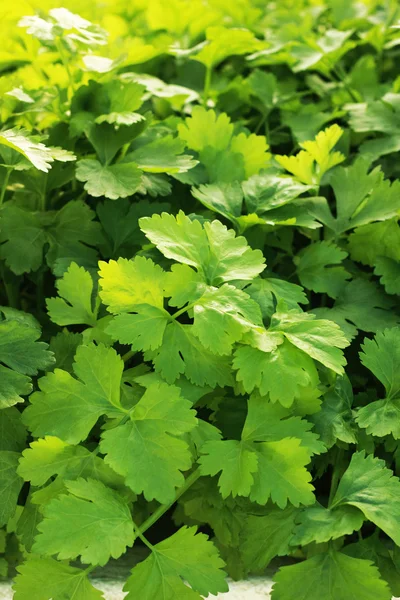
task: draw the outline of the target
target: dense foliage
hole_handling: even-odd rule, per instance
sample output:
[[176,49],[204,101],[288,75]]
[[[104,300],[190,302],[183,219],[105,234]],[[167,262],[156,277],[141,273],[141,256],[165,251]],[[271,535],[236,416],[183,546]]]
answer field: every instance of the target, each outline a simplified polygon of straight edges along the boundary
[[[15,600],[94,600],[104,597],[87,578],[93,569],[121,556],[136,542],[148,548],[148,557],[133,568],[125,587],[127,600],[192,600],[227,590],[226,573],[237,579],[278,564],[272,600],[387,600],[400,593],[400,260],[400,75],[400,10],[397,0],[167,0],[68,0],[64,9],[49,0],[36,0],[37,13],[23,1],[1,6],[0,253],[1,281],[0,368],[0,575],[16,572]],[[176,527],[164,537],[158,520],[169,511]]]

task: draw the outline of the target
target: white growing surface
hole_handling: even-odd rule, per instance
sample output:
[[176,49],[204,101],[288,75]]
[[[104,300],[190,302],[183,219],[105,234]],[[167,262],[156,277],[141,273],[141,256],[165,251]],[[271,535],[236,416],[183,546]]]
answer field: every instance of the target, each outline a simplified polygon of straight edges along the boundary
[[[230,592],[216,596],[209,596],[207,600],[213,600],[217,598],[220,600],[269,600],[269,594],[272,585],[270,580],[261,578],[248,581],[229,582]],[[99,580],[93,580],[94,585],[100,589],[105,593],[105,600],[123,600],[125,595],[122,591],[123,582],[118,582]],[[11,583],[0,583],[0,600],[12,600],[12,595]],[[400,600],[399,598],[393,598],[393,600]]]
[[[257,580],[238,582],[229,582],[230,588],[229,593],[217,595],[217,597],[209,595],[208,600],[213,600],[217,598],[220,600],[269,600],[269,594],[271,587],[271,581],[268,579],[257,579]],[[123,582],[118,581],[106,581],[102,580],[93,580],[93,584],[104,592],[106,600],[123,600],[125,595],[122,591]],[[11,584],[7,583],[0,583],[0,600],[12,600],[12,593]]]

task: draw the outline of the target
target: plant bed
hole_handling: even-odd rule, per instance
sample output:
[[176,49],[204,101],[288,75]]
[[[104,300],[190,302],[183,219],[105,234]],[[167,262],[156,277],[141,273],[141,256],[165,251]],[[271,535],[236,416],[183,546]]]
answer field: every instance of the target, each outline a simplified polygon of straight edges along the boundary
[[4,46],[0,56],[0,280],[0,577],[13,580],[14,600],[98,600],[104,596],[98,579],[99,569],[124,566],[123,584],[127,600],[194,600],[211,595],[235,598],[266,572],[274,578],[271,600],[384,600],[400,595],[400,229],[400,81],[399,77],[400,9],[396,1],[282,0],[278,2],[209,0],[110,0],[106,3],[36,0],[33,8],[22,2],[0,11]]

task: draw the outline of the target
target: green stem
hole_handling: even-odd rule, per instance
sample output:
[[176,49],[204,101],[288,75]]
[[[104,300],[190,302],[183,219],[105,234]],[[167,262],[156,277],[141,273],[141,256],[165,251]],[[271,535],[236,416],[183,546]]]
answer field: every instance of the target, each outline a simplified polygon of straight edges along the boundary
[[151,551],[153,551],[153,546],[142,533],[140,528],[138,528],[134,523],[134,532],[137,538],[138,537],[150,550]]
[[209,93],[211,85],[212,71],[211,67],[207,67],[206,70],[205,78],[204,82],[203,99],[203,103],[206,105],[209,97]]
[[201,476],[199,468],[198,468],[190,474],[185,481],[182,487],[177,490],[174,500],[170,503],[165,505],[161,505],[140,527],[141,534],[145,533],[148,529],[160,519],[175,503]]
[[192,308],[194,307],[195,303],[191,303],[176,312],[172,315],[171,314],[171,319],[175,320],[181,315],[188,311]]
[[122,359],[125,363],[137,353],[131,350],[127,352],[122,356]]
[[9,168],[6,169],[6,172],[2,186],[0,194],[0,207],[3,203],[4,199],[9,180],[11,174],[13,169],[9,167]]
[[90,566],[83,570],[83,572],[87,575],[93,571],[97,568],[97,565],[90,565]]
[[262,114],[262,117],[259,122],[255,129],[255,134],[257,134],[266,121],[269,115],[269,111],[267,111]]

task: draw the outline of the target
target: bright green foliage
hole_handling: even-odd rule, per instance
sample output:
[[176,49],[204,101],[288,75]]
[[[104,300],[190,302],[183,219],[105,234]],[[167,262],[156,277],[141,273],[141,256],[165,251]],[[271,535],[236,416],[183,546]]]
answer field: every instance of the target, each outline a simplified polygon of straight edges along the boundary
[[364,226],[370,223],[390,219],[396,216],[400,207],[399,192],[399,182],[395,181],[391,184],[390,180],[385,180],[379,166],[369,172],[369,161],[360,158],[349,167],[341,167],[334,172],[330,179],[330,183],[334,191],[336,200],[336,218],[333,217],[325,198],[320,202],[316,202],[312,209],[313,214],[329,229],[338,235],[357,227]]
[[93,281],[91,275],[83,267],[79,267],[76,263],[71,263],[68,269],[61,279],[56,282],[59,297],[47,299],[46,303],[49,316],[53,322],[59,325],[84,324],[92,325],[96,323],[96,318],[92,306]]
[[[172,600],[179,597],[185,600],[196,600],[211,593],[215,595],[219,592],[224,592],[228,590],[222,569],[224,565],[214,546],[203,533],[196,534],[196,527],[183,527],[174,535],[153,547],[151,556],[134,568],[124,588],[129,593],[126,597],[130,600],[137,597],[139,592],[144,600]],[[190,588],[186,587],[184,580],[189,584]]]
[[259,250],[251,250],[243,237],[235,237],[234,232],[229,230],[218,221],[206,222],[203,227],[198,221],[193,221],[181,212],[175,217],[164,213],[160,216],[155,215],[151,218],[145,217],[140,220],[140,226],[150,241],[168,258],[193,267],[197,270],[208,284],[214,285],[235,280],[252,280],[265,269],[264,260]]
[[44,518],[38,526],[39,533],[33,546],[33,552],[50,556],[55,555],[60,559],[73,559],[80,555],[83,563],[104,565],[110,557],[117,558],[134,542],[133,524],[128,506],[117,493],[95,480],[79,479],[75,481],[65,481],[66,486],[69,493],[50,501],[44,510]]
[[196,600],[227,591],[224,569],[233,581],[285,565],[277,575],[271,600],[385,600],[400,596],[400,379],[400,166],[400,81],[398,75],[400,7],[395,0],[282,0],[278,2],[211,0],[112,0],[103,2],[34,0],[0,4],[0,468],[0,577],[13,577],[16,600],[100,600],[104,595],[88,579],[96,567],[147,548],[147,558],[133,568],[125,587],[127,600]]
[[237,377],[247,392],[251,392],[256,386],[264,396],[268,394],[273,402],[279,401],[283,406],[290,406],[302,387],[319,380],[312,358],[340,374],[344,360],[341,349],[349,345],[344,337],[342,331],[331,322],[326,320],[315,320],[314,316],[293,310],[286,313],[275,313],[272,318],[270,328],[248,337],[249,346],[240,346],[236,352],[233,365],[238,371]]
[[310,418],[314,422],[315,428],[324,444],[329,448],[333,447],[337,440],[348,443],[356,443],[356,439],[355,430],[351,408],[353,401],[353,396],[351,384],[346,377],[336,378],[335,386],[325,394],[319,411],[312,415]]
[[400,482],[398,478],[393,476],[392,471],[386,467],[384,461],[370,455],[366,457],[362,451],[354,454],[347,470],[342,478],[332,503],[332,507],[350,505],[360,509],[367,518],[378,526],[398,544],[400,539],[400,528],[398,495],[400,491]]
[[400,328],[394,328],[378,332],[373,341],[366,339],[362,347],[363,351],[360,355],[361,362],[367,367],[384,386],[386,394],[385,399],[372,402],[358,411],[357,420],[360,427],[366,428],[368,433],[377,436],[384,436],[391,433],[395,439],[400,438],[399,420],[397,415],[400,408],[400,374],[399,370],[400,360]]
[[137,192],[141,184],[141,174],[136,165],[127,163],[128,164],[103,165],[97,160],[86,159],[79,162],[77,168],[76,176],[79,181],[85,182],[85,188],[90,195],[96,197],[104,197],[112,199],[124,198]]
[[87,205],[78,200],[74,200],[64,205],[59,211],[39,212],[31,212],[12,204],[6,204],[0,215],[2,225],[0,240],[3,244],[0,248],[0,255],[14,273],[19,274],[30,271],[37,271],[43,260],[43,252],[45,249],[47,262],[55,271],[60,269],[62,274],[72,261],[85,266],[92,266],[96,256],[96,251],[90,246],[95,246],[100,240],[98,224],[93,222],[94,214]]
[[23,452],[17,471],[21,477],[35,486],[43,486],[52,477],[57,475],[59,484],[62,478],[69,479],[74,479],[81,476],[98,479],[107,485],[120,486],[122,482],[121,478],[105,464],[103,460],[82,446],[69,445],[58,438],[51,436],[47,436],[31,443],[30,447]]
[[194,58],[198,61],[202,63],[208,68],[213,68],[230,55],[236,55],[247,54],[261,49],[263,45],[251,32],[243,29],[229,29],[221,27],[209,27],[206,32],[206,38],[208,42]]
[[319,554],[299,564],[282,568],[274,578],[275,582],[272,593],[272,600],[290,600],[296,596],[301,600],[318,600],[322,598],[329,600],[351,600],[356,596],[368,600],[390,600],[391,594],[388,585],[380,577],[379,571],[370,561],[358,559],[347,556],[340,552],[333,551],[328,554]]
[[335,245],[324,242],[318,242],[304,249],[299,255],[297,259],[297,273],[301,283],[306,288],[319,293],[326,293],[331,297],[336,298],[339,294],[346,280],[350,278],[350,274],[346,270],[341,264],[343,260],[347,257],[347,253],[343,251]]
[[183,155],[184,143],[177,138],[171,136],[167,136],[155,140],[144,146],[141,146],[128,155],[125,159],[127,161],[130,159],[136,163],[144,172],[155,173],[183,173],[189,170],[198,163],[192,159],[190,155]]
[[318,317],[329,319],[337,323],[350,341],[357,334],[357,330],[369,332],[376,332],[387,327],[392,327],[399,323],[399,318],[396,313],[390,309],[394,306],[393,299],[384,294],[380,288],[371,281],[359,278],[347,283],[342,289],[332,308],[318,308],[314,311]]
[[264,570],[269,564],[271,560],[277,556],[285,556],[290,550],[290,544],[295,524],[296,509],[292,507],[288,507],[283,510],[274,506],[269,508],[260,516],[249,516],[242,530],[242,545],[241,552],[246,569],[252,572],[256,572]]
[[50,558],[31,556],[27,562],[18,567],[18,574],[13,588],[15,592],[14,597],[17,600],[47,600],[52,597],[55,600],[63,600],[68,597],[78,600],[102,600],[103,594],[91,585],[84,570],[78,569],[59,562]]
[[[4,149],[2,152],[4,164],[13,168],[22,169],[29,168],[31,165],[41,171],[48,172],[51,167],[51,164],[55,159],[63,162],[74,161],[76,157],[72,154],[60,148],[47,148],[41,141],[41,137],[30,136],[26,130],[11,129],[0,133],[0,145],[10,149],[10,153],[5,154]],[[15,152],[23,156],[29,164],[21,163],[20,159],[15,157]]]
[[267,399],[255,396],[249,400],[249,411],[240,440],[216,441],[207,441],[200,450],[204,456],[200,457],[201,473],[205,475],[215,475],[221,471],[219,486],[222,497],[233,496],[250,496],[250,500],[265,505],[269,498],[281,508],[285,508],[288,501],[297,507],[301,504],[311,504],[314,500],[309,474],[304,467],[309,463],[311,454],[321,451],[324,447],[317,443],[317,438],[307,432],[308,426],[298,418],[281,420],[278,413],[268,404]]
[[28,395],[32,390],[31,380],[29,376],[34,375],[50,366],[54,360],[52,353],[47,350],[47,344],[38,341],[40,334],[40,327],[37,322],[25,319],[24,314],[17,311],[9,314],[5,313],[6,318],[0,321],[0,410],[23,401],[21,396]]
[[124,415],[120,403],[120,385],[123,366],[122,360],[112,348],[107,348],[103,345],[90,344],[78,347],[73,368],[76,378],[66,371],[56,368],[53,373],[49,373],[40,380],[40,391],[35,392],[32,396],[30,405],[23,415],[23,421],[36,436],[54,435],[71,444],[75,444],[85,439],[100,416],[107,413],[111,416],[116,415]]
[[16,508],[16,502],[23,483],[22,478],[18,475],[17,470],[19,454],[13,451],[0,451],[0,526],[7,524],[8,519],[13,516]]
[[192,463],[188,445],[179,437],[196,427],[197,422],[189,401],[181,397],[178,387],[155,383],[148,387],[143,396],[130,413],[130,420],[126,423],[103,433],[100,449],[106,455],[105,460],[115,471],[125,477],[127,485],[138,494],[143,492],[147,500],[155,498],[164,504],[173,500],[175,488],[183,484],[184,480],[181,472],[189,469]]
[[315,140],[304,142],[300,144],[303,149],[295,156],[276,156],[275,158],[281,166],[291,173],[302,183],[309,185],[319,184],[326,172],[345,160],[345,156],[339,152],[331,152],[344,132],[336,124],[321,132],[316,136]]
[[322,543],[348,535],[361,528],[364,520],[362,512],[356,508],[348,507],[341,507],[331,510],[317,504],[304,509],[297,518],[297,524],[291,542],[294,545],[306,545],[313,542]]
[[210,183],[217,181],[227,182],[242,181],[256,174],[262,169],[268,166],[270,155],[267,151],[268,147],[265,137],[252,134],[248,136],[243,132],[233,136],[234,127],[226,113],[217,116],[213,110],[207,110],[202,107],[195,107],[190,118],[186,119],[185,124],[178,125],[179,138],[184,141],[189,149],[194,150],[197,154],[200,162],[206,170]]

